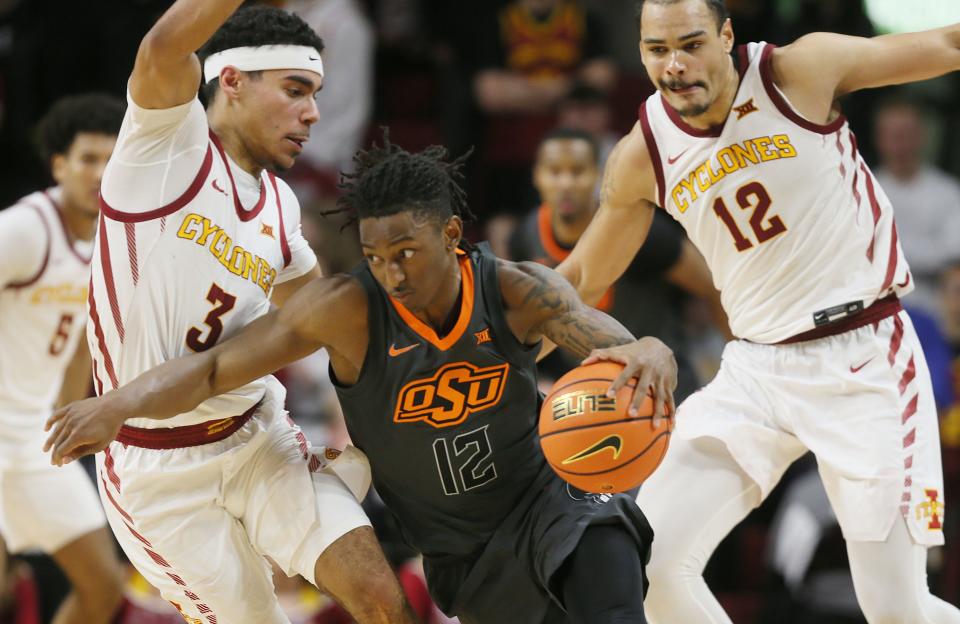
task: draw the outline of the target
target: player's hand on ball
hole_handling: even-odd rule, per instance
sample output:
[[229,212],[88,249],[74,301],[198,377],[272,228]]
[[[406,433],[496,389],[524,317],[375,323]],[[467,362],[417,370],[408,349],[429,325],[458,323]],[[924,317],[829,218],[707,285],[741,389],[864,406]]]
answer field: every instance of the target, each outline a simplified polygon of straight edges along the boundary
[[97,452],[107,447],[116,437],[124,420],[119,410],[113,409],[108,396],[77,401],[58,410],[46,421],[45,428],[50,434],[44,445],[44,452],[51,451],[51,464],[61,466],[67,464],[85,455]]
[[638,381],[628,413],[635,417],[647,393],[652,397],[654,409],[652,423],[653,427],[659,427],[662,417],[671,417],[675,410],[673,392],[677,385],[677,365],[672,350],[659,339],[652,337],[644,337],[634,342],[614,347],[594,350],[581,364],[585,365],[606,360],[622,363],[624,367],[623,371],[611,385],[607,395],[611,397],[632,378],[637,378]]

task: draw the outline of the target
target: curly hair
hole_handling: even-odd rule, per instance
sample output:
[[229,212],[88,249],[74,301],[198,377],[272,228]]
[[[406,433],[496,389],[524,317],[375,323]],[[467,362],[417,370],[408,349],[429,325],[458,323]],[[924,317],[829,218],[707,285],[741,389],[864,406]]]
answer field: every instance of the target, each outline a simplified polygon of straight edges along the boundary
[[54,155],[68,153],[77,135],[81,133],[92,133],[108,135],[118,135],[125,112],[126,105],[121,99],[102,93],[91,93],[65,97],[55,102],[36,127],[36,144],[41,157],[48,163]]
[[[725,22],[729,17],[729,13],[724,0],[703,0],[714,16],[717,26],[718,33]],[[634,13],[636,22],[639,29],[643,7],[646,3],[666,5],[675,3],[682,0],[636,0]]]
[[[271,45],[296,45],[314,47],[318,54],[324,51],[324,43],[320,36],[305,22],[298,16],[278,8],[263,6],[245,6],[234,13],[197,52],[202,64],[209,55],[237,47],[253,47]],[[207,104],[213,101],[219,87],[219,80],[211,80],[203,85],[202,93]],[[260,72],[248,72],[254,76],[259,76]]]
[[476,219],[468,207],[466,194],[461,185],[464,178],[462,168],[473,149],[451,161],[448,150],[442,146],[434,145],[414,154],[389,141],[389,129],[383,128],[383,146],[373,145],[370,149],[358,151],[354,157],[355,172],[342,174],[339,188],[343,190],[336,212],[347,212],[352,218],[350,222],[369,217],[381,217],[409,211],[443,222],[455,215],[468,223]]

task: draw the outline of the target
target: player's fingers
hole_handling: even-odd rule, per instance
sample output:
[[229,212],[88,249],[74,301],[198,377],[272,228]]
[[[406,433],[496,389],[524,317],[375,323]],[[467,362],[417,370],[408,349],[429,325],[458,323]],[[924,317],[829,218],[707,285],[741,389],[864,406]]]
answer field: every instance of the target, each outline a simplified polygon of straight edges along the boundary
[[619,362],[624,363],[624,367],[613,381],[608,389],[607,394],[608,397],[615,397],[619,390],[626,385],[637,375],[636,366],[632,366],[621,358]]
[[[64,438],[65,438],[70,425],[68,421],[61,421],[56,426],[48,438],[44,446],[45,451],[55,450]],[[55,455],[51,457],[51,463],[56,464]]]
[[55,411],[47,420],[44,426],[44,431],[49,431],[54,424],[62,419],[66,412],[68,408],[66,406]]
[[581,361],[581,365],[586,365],[602,361],[614,361],[622,363],[626,363],[625,358],[617,352],[608,348],[602,349],[594,349],[588,356],[588,357]]
[[644,370],[639,375],[629,410],[629,415],[635,417],[639,415],[641,406],[650,392],[652,380],[648,371]]

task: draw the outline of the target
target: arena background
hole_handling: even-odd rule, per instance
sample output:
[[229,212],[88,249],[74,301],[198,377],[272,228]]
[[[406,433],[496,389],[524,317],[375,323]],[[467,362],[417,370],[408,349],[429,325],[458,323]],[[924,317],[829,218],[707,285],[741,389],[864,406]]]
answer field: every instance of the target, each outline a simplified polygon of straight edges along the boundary
[[[456,155],[473,148],[466,181],[473,211],[480,217],[470,236],[489,239],[504,254],[512,227],[539,202],[530,182],[530,168],[539,139],[559,123],[585,128],[606,148],[634,125],[638,103],[654,90],[639,62],[632,0],[315,0],[271,1],[301,14],[326,40],[327,83],[318,100],[322,117],[300,162],[288,176],[303,203],[305,231],[317,251],[333,258],[336,267],[347,268],[359,259],[350,230],[341,230],[341,220],[321,216],[337,199],[337,171],[350,167],[350,155],[389,127],[392,140],[411,150],[442,142]],[[921,180],[903,182],[893,202],[906,251],[921,289],[905,301],[914,317],[929,320],[924,349],[944,349],[945,357],[930,362],[940,405],[947,501],[960,495],[960,182],[960,72],[930,82],[853,94],[840,102],[873,169],[890,173],[916,159],[952,177],[935,197]],[[140,39],[171,2],[163,0],[0,0],[0,207],[51,182],[33,144],[33,126],[60,96],[95,90],[122,96]],[[839,530],[825,505],[812,460],[807,457],[792,468],[771,498],[724,542],[707,567],[707,580],[736,623],[860,622]],[[949,0],[727,0],[738,42],[765,41],[783,45],[806,33],[822,30],[863,36],[934,27],[960,21],[960,2]],[[0,623],[46,623],[65,590],[63,579],[45,556],[11,557],[0,580]],[[283,372],[292,415],[311,432],[315,442],[343,442],[337,406],[326,380],[322,354]],[[933,550],[928,568],[933,592],[960,605],[960,525],[955,502],[946,518],[947,547]],[[698,370],[708,380],[718,361],[721,340],[698,301],[685,304],[684,323]],[[340,622],[328,602],[295,579],[278,578],[278,587],[294,622]],[[124,622],[179,622],[133,574],[128,595],[139,607]],[[391,558],[416,577],[416,562],[392,534],[388,518],[373,500],[369,504]],[[507,100],[489,89],[503,75],[552,85],[534,97]],[[536,27],[532,13],[569,10],[567,29],[548,19],[554,38]],[[432,612],[430,621],[448,621]]]

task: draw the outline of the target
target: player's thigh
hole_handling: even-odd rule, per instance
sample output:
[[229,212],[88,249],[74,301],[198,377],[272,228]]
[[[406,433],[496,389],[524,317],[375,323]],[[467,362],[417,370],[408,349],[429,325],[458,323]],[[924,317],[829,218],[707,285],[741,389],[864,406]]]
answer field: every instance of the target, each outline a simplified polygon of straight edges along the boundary
[[316,564],[322,553],[343,536],[360,527],[370,527],[370,522],[351,490],[328,468],[326,460],[314,456],[297,428],[284,422],[275,422],[270,426],[268,439],[244,467],[244,474],[238,475],[236,486],[230,485],[226,506],[242,519],[251,541],[259,551],[272,559],[288,575],[299,574],[313,583]]
[[662,464],[641,487],[636,501],[654,529],[654,536],[651,563],[655,565],[664,560],[674,560],[690,556],[704,564],[720,540],[762,500],[760,488],[732,457],[722,441],[706,437],[693,440],[675,439]]
[[243,525],[213,500],[193,504],[186,501],[190,498],[189,483],[184,484],[184,498],[180,500],[161,497],[151,501],[140,493],[138,504],[131,505],[125,501],[124,495],[106,480],[101,480],[99,486],[111,528],[128,558],[146,580],[160,591],[162,597],[175,605],[191,624],[223,622],[260,622],[271,624],[288,622],[277,601],[268,564],[251,543]]
[[75,463],[62,467],[39,464],[26,471],[6,471],[0,479],[0,528],[11,552],[18,552],[28,548],[35,548],[47,553],[54,553],[65,545],[92,531],[105,526],[106,522],[94,485],[79,464]]
[[[737,341],[728,344],[724,351],[721,369],[712,381],[681,404],[676,415],[676,425],[664,462],[669,462],[681,440],[689,442],[704,439],[718,441],[722,447],[707,443],[702,451],[701,463],[712,456],[720,469],[745,473],[759,488],[761,497],[768,495],[790,464],[807,450],[791,431],[782,428],[779,416],[779,405],[771,396],[781,383],[773,365],[777,347]],[[669,478],[664,465],[653,476],[659,479]]]

